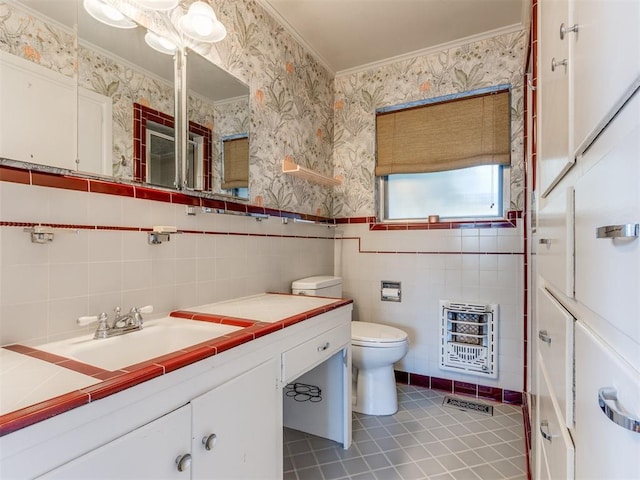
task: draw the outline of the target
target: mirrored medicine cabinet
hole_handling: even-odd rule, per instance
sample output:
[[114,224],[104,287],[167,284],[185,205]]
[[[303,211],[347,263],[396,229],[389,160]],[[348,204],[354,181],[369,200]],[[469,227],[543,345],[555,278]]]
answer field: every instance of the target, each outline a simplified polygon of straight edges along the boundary
[[[82,174],[122,179],[159,187],[231,195],[248,199],[249,133],[250,111],[248,86],[198,53],[199,45],[184,46],[171,56],[151,49],[144,40],[147,29],[140,25],[127,29],[118,29],[99,23],[85,11],[81,0],[8,0],[0,5],[0,20],[10,42],[0,44],[0,104],[0,158],[68,170]],[[171,29],[170,12],[150,12],[149,30],[157,23]],[[240,149],[247,158],[239,157],[237,149],[228,154],[227,141],[244,137],[247,149]],[[233,183],[224,177],[231,172],[237,175]]]

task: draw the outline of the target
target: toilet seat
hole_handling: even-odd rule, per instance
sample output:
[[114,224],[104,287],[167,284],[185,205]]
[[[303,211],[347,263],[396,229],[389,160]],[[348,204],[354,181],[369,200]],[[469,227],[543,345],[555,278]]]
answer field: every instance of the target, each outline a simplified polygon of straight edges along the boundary
[[368,322],[355,321],[351,323],[352,345],[379,348],[393,348],[407,341],[407,333],[397,328],[386,325]]

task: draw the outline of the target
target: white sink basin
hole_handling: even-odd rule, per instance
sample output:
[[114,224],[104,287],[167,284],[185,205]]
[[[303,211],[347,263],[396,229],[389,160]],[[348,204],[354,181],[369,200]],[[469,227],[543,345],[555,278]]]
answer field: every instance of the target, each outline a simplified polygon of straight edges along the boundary
[[242,329],[243,327],[169,317],[161,319],[146,321],[142,330],[104,339],[94,339],[93,334],[45,344],[34,347],[40,350],[58,355],[108,370],[115,370],[183,349],[190,346]]

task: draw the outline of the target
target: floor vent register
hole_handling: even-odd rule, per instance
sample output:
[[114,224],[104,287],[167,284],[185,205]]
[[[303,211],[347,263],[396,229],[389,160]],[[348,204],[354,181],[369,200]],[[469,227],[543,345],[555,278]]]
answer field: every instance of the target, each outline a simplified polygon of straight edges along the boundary
[[443,406],[454,408],[458,410],[479,413],[484,415],[493,416],[493,406],[479,402],[447,396],[445,396],[443,402]]

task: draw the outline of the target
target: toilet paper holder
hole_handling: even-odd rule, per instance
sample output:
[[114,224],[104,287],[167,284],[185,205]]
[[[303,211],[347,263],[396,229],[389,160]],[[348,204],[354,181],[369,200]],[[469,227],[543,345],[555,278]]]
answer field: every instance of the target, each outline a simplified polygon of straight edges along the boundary
[[381,281],[381,301],[386,301],[401,302],[401,282],[395,281]]

